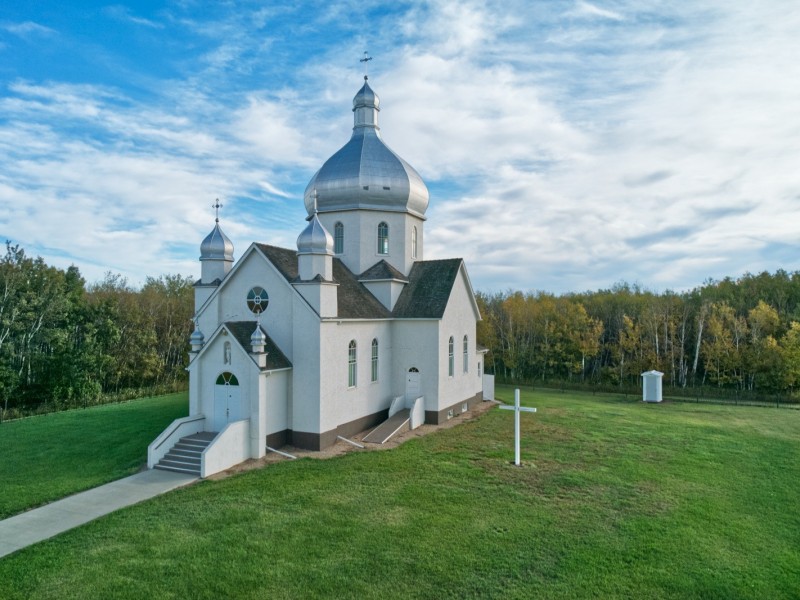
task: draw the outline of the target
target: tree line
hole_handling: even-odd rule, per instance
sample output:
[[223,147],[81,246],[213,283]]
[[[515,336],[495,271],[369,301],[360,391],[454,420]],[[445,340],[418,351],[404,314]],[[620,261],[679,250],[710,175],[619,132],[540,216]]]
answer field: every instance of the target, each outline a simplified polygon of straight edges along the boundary
[[148,278],[140,288],[134,288],[121,276],[109,272],[101,282],[87,284],[75,265],[63,270],[46,264],[40,257],[30,258],[20,246],[7,242],[5,254],[0,261],[0,418],[8,418],[46,407],[50,410],[94,403],[116,396],[135,396],[145,392],[185,388],[188,341],[192,329],[193,291],[191,278],[175,275]]
[[624,282],[606,290],[559,295],[513,291],[477,295],[483,319],[479,324],[478,342],[490,349],[486,365],[504,380],[536,383],[572,382],[598,386],[640,387],[640,373],[654,369],[664,373],[664,386],[723,390],[768,395],[792,395],[800,386],[800,273],[780,270],[775,273],[746,274],[738,279],[711,280],[686,293],[657,293]]

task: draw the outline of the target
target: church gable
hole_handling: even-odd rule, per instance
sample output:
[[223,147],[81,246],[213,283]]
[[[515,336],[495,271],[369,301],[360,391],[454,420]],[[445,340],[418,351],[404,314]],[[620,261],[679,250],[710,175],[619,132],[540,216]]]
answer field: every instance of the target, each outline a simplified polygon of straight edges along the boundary
[[[334,280],[338,285],[338,318],[355,319],[383,319],[391,317],[391,313],[382,305],[344,264],[340,259],[333,259],[333,274]],[[296,252],[292,250],[264,244],[255,244],[259,249],[283,276],[288,283],[296,282],[299,276],[297,256]]]

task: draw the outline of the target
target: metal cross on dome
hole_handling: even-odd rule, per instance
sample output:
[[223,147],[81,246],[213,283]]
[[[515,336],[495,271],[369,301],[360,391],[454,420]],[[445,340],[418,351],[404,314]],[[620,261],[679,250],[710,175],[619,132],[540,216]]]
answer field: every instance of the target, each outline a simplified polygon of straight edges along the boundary
[[372,60],[372,57],[368,56],[368,52],[364,50],[364,57],[360,59],[360,62],[364,63],[364,76],[365,82],[368,78],[368,74],[367,70],[368,62]]
[[218,198],[217,197],[215,204],[211,207],[215,208],[216,214],[215,222],[219,223],[219,208],[223,206],[220,202]]
[[515,389],[515,402],[514,406],[506,405],[501,405],[499,409],[512,410],[515,412],[515,465],[520,466],[520,412],[537,412],[536,408],[520,406],[520,389]]

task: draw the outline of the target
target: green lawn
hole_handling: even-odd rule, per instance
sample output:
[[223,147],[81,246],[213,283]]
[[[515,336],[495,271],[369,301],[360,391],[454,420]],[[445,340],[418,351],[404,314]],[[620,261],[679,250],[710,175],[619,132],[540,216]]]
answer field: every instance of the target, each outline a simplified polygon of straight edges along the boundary
[[[216,481],[205,481],[113,514],[0,560],[0,598],[563,598],[797,598],[800,590],[800,411],[670,403],[652,405],[610,396],[539,392],[523,395],[523,404],[538,406],[538,414],[522,414],[523,467],[513,467],[513,414],[494,409],[477,420],[412,441],[392,451],[354,453],[328,460],[300,459]],[[510,402],[511,389],[500,388],[497,395]]]
[[0,519],[42,504],[137,472],[146,462],[147,446],[173,419],[188,415],[188,398],[185,392],[119,404],[73,410],[4,423],[0,425],[0,508]]

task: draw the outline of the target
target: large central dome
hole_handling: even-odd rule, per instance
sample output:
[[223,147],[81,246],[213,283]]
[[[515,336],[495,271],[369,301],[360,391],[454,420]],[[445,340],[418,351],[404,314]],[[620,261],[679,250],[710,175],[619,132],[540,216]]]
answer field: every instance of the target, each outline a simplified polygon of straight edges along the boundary
[[386,146],[381,137],[378,125],[379,99],[366,81],[353,100],[354,122],[353,134],[349,142],[328,159],[310,181],[303,196],[308,215],[315,213],[314,198],[315,190],[317,195],[316,210],[320,213],[357,209],[406,212],[423,218],[429,202],[429,191],[416,170]]

